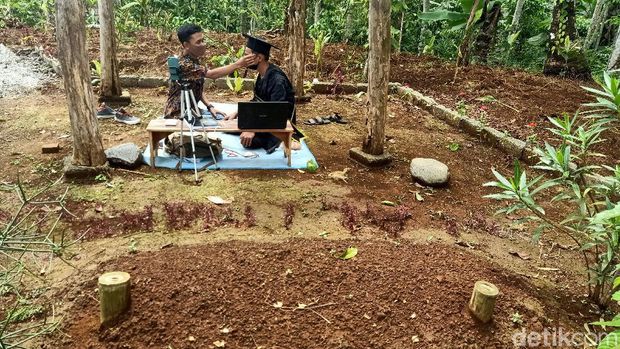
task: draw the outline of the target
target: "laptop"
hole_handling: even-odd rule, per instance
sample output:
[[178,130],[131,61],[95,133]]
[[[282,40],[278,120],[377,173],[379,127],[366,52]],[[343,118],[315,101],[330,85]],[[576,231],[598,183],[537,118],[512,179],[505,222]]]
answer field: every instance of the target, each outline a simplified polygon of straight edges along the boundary
[[278,101],[279,102],[238,102],[238,129],[285,129],[287,125],[287,121],[293,113],[293,107],[290,103]]

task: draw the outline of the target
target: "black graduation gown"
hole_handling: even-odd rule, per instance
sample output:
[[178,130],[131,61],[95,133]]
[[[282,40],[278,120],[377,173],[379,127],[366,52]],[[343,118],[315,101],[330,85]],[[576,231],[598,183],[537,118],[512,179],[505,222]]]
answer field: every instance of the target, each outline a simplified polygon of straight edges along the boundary
[[259,76],[256,81],[254,89],[254,97],[251,101],[288,101],[291,105],[291,111],[292,115],[290,119],[293,124],[296,124],[296,116],[294,112],[295,98],[295,93],[292,84],[284,72],[277,66],[273,64],[270,64],[264,76]]

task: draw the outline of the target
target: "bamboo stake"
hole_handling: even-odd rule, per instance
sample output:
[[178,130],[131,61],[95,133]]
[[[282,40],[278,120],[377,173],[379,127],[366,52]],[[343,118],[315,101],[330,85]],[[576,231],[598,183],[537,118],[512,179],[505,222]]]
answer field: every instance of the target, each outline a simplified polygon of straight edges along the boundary
[[474,286],[473,292],[469,304],[469,308],[473,315],[482,322],[486,323],[490,321],[492,317],[495,305],[497,295],[499,294],[498,288],[494,285],[485,281],[477,281]]
[[100,323],[103,325],[111,324],[115,320],[129,308],[130,304],[130,275],[125,272],[109,272],[99,276],[100,314]]

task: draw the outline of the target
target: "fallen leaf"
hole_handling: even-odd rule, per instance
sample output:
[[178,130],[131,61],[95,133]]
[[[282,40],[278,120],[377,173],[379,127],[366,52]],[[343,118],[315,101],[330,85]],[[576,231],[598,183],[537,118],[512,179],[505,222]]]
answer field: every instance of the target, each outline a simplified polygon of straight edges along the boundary
[[218,196],[208,196],[207,199],[213,203],[217,205],[228,204],[229,204],[233,201],[227,200],[225,200]]
[[362,316],[366,319],[371,319],[371,317],[369,315],[365,314]]
[[511,250],[513,251],[509,251],[509,254],[520,258],[524,260],[530,260],[531,258],[529,255],[529,254],[517,251]]
[[386,200],[387,201],[382,201],[381,204],[388,206],[395,206],[397,205],[393,202],[392,201],[388,201]]
[[349,247],[342,253],[337,257],[343,260],[347,260],[352,258],[356,256],[358,252],[357,248],[353,247]]
[[413,343],[418,343],[420,340],[418,336],[416,335],[415,335],[411,337]]
[[297,307],[297,309],[304,309],[308,306],[306,304],[300,303],[299,303]]
[[233,331],[229,328],[225,327],[226,328],[223,328],[219,331],[224,334],[227,334]]
[[324,231],[320,233],[319,236],[324,238],[328,238],[326,237],[330,234],[328,232]]
[[99,213],[103,211],[103,207],[101,206],[96,206],[95,209],[95,211]]
[[417,315],[416,313],[412,313],[410,317],[410,319],[414,319],[418,316]]
[[195,337],[191,336],[189,336],[188,339],[188,341],[192,342],[196,340]]
[[424,199],[422,195],[418,192],[415,192],[415,196],[416,200],[421,202],[425,200]]
[[221,348],[225,347],[226,342],[224,341],[217,341],[213,342],[213,343],[216,347]]
[[279,301],[277,302],[276,302],[273,304],[272,305],[273,307],[278,308],[282,308],[283,306],[283,302]]

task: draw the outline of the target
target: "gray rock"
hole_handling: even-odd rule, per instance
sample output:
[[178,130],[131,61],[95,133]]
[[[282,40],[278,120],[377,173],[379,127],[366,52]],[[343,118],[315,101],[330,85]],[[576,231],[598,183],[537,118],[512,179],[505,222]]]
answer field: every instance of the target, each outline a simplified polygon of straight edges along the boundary
[[450,176],[448,167],[444,164],[434,159],[422,158],[415,158],[411,161],[410,168],[411,174],[414,180],[424,185],[431,186],[441,186],[447,184]]
[[142,158],[142,155],[138,146],[132,143],[126,143],[104,150],[109,163],[111,166],[128,167],[130,168],[138,166],[141,162]]

